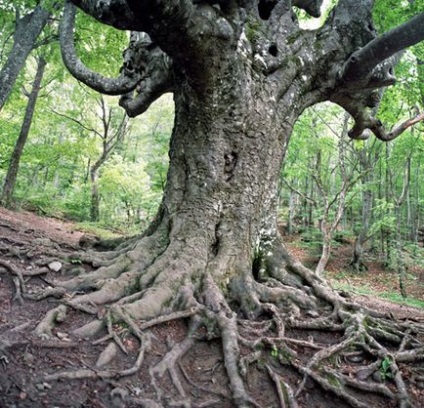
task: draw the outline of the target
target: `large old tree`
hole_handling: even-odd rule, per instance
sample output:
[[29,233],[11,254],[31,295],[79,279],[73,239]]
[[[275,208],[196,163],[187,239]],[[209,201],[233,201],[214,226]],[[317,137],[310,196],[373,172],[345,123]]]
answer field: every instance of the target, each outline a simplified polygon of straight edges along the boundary
[[[424,39],[424,12],[381,36],[377,34],[372,21],[373,0],[339,0],[323,26],[316,30],[300,29],[294,10],[298,7],[315,18],[320,15],[321,0],[73,0],[66,5],[60,28],[62,53],[66,66],[76,78],[102,93],[121,95],[120,104],[131,117],[141,114],[164,93],[173,92],[175,103],[175,122],[170,145],[170,165],[164,197],[154,221],[143,234],[94,257],[100,268],[89,274],[58,282],[39,297],[77,291],[80,295],[64,298],[63,304],[47,316],[37,330],[41,335],[70,307],[95,315],[107,305],[105,319],[95,319],[74,333],[82,336],[95,335],[103,326],[109,329],[111,337],[123,348],[111,322],[123,321],[140,343],[140,351],[134,366],[121,372],[83,370],[49,374],[47,380],[98,376],[102,378],[132,374],[141,368],[149,342],[144,328],[164,321],[181,318],[188,319],[187,339],[176,345],[159,365],[151,369],[151,375],[168,370],[186,406],[192,406],[175,370],[178,359],[198,340],[220,338],[234,407],[259,406],[246,384],[250,365],[272,354],[295,375],[286,377],[278,364],[266,366],[275,384],[280,406],[295,407],[306,382],[295,379],[311,378],[355,407],[368,407],[366,392],[373,392],[401,407],[410,407],[412,403],[400,366],[424,358],[422,339],[424,328],[409,322],[394,322],[377,311],[367,310],[341,297],[323,280],[289,254],[277,230],[277,188],[279,173],[295,122],[307,107],[323,101],[331,101],[345,108],[355,121],[349,136],[362,139],[372,133],[381,140],[391,140],[422,117],[414,118],[389,133],[370,113],[379,102],[380,88],[394,84],[393,70],[399,52]],[[86,68],[76,56],[72,40],[76,6],[103,23],[131,32],[129,47],[124,51],[124,63],[118,78],[106,78]],[[301,334],[303,330],[326,330],[340,333],[338,342],[326,347]],[[367,356],[368,367],[346,372],[339,360],[351,356]],[[372,382],[371,375],[385,366],[393,379],[392,384]],[[166,392],[157,389],[156,397],[144,406],[164,405]]]

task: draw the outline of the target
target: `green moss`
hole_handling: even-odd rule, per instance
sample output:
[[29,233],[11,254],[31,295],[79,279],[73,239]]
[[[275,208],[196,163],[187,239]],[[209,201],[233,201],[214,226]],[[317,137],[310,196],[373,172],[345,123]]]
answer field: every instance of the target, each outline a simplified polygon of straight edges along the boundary
[[284,365],[289,364],[293,360],[293,356],[288,350],[283,347],[284,348],[279,348],[274,345],[271,349],[270,353],[271,357],[279,361],[280,364]]
[[298,31],[290,35],[286,38],[286,41],[287,45],[291,45],[299,38],[301,34],[301,30]]
[[258,20],[254,19],[248,19],[247,23],[245,27],[245,32],[246,36],[249,41],[249,42],[253,43],[259,40],[263,35],[263,33],[262,26]]
[[328,374],[327,375],[327,379],[331,386],[332,386],[336,388],[341,388],[342,385],[339,380],[336,376],[330,373]]

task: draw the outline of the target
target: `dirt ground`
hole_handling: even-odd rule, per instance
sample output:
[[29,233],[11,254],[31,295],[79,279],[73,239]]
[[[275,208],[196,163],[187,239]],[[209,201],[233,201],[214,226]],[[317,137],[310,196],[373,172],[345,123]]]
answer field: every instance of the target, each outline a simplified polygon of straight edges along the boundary
[[[43,381],[42,376],[64,370],[71,371],[82,368],[98,373],[97,359],[106,344],[77,338],[71,334],[72,330],[89,322],[89,316],[73,310],[69,310],[65,321],[54,329],[50,339],[41,339],[33,333],[35,327],[51,309],[57,306],[58,301],[53,298],[35,301],[25,299],[22,303],[13,298],[16,292],[16,276],[0,264],[0,408],[75,407],[100,408],[148,407],[159,408],[148,400],[156,394],[148,371],[151,366],[160,361],[171,347],[184,339],[187,331],[186,323],[182,320],[164,323],[149,330],[153,339],[151,348],[138,372],[128,377],[116,378],[77,379],[60,381]],[[27,274],[60,259],[53,255],[59,250],[68,254],[75,267],[84,267],[71,254],[80,249],[79,242],[84,233],[75,230],[74,225],[59,220],[43,218],[27,212],[14,213],[0,208],[0,261],[23,271]],[[167,373],[157,379],[164,394],[165,406],[230,408],[232,404],[222,355],[220,342],[212,340],[207,342],[199,341],[184,357],[178,365],[186,394],[195,402],[188,406],[184,398],[180,398]],[[249,373],[248,384],[254,398],[264,408],[279,407],[274,385],[265,368],[265,364],[272,364],[272,355],[269,362],[257,363]],[[346,403],[329,394],[309,380],[299,400],[300,408],[315,408],[347,407]],[[415,309],[368,297],[358,297],[359,301],[391,311],[396,318],[407,319],[424,322],[424,309]],[[118,350],[118,357],[106,368],[118,371],[133,365],[137,356],[138,345],[133,337],[125,335],[125,328],[117,325],[114,329],[121,334],[129,355]],[[54,278],[65,278],[72,270],[64,264],[60,271],[49,270],[44,274],[33,277],[24,276],[26,290],[30,292],[46,286]],[[417,408],[424,407],[424,384],[410,384],[410,390]],[[370,394],[370,407],[381,407],[390,408],[390,404]],[[280,374],[287,376],[294,387],[302,378],[288,370]],[[316,341],[337,342],[337,333],[333,339],[323,338],[319,332],[313,334]],[[338,268],[342,266],[341,258],[337,256]],[[166,404],[167,396],[174,405]],[[122,396],[129,396],[125,404]],[[179,397],[182,404],[175,405]],[[305,258],[309,254],[299,253]],[[424,301],[424,290],[420,296]]]

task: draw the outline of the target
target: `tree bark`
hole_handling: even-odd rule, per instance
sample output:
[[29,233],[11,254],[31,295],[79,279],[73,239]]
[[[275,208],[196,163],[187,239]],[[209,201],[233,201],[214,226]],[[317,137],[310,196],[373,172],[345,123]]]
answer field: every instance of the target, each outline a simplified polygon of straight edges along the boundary
[[5,64],[0,72],[0,111],[1,111],[26,60],[31,51],[35,48],[37,39],[40,34],[47,23],[51,13],[38,4],[34,10],[20,19],[17,17],[13,46]]
[[1,203],[6,207],[11,207],[13,200],[13,192],[15,187],[21,156],[29,134],[35,109],[36,103],[41,87],[41,82],[43,77],[46,64],[46,61],[42,57],[38,59],[37,69],[31,92],[28,98],[28,101],[22,126],[12,154],[3,187],[1,199]]
[[[302,375],[303,379],[289,405],[295,406],[294,398],[300,393],[309,377],[346,399],[351,405],[364,408],[367,402],[342,387],[349,376],[342,376],[326,362],[355,348],[382,359],[389,352],[378,342],[406,331],[394,330],[383,319],[373,320],[357,305],[343,299],[322,279],[291,256],[277,231],[277,197],[280,170],[295,122],[306,107],[325,100],[337,102],[351,113],[356,120],[353,137],[374,124],[365,109],[370,103],[370,91],[388,82],[365,78],[361,83],[349,84],[341,78],[347,59],[359,48],[365,46],[377,36],[370,28],[372,1],[340,0],[322,28],[314,31],[300,30],[289,1],[254,1],[128,0],[72,0],[81,8],[101,21],[119,28],[147,32],[149,41],[131,43],[128,53],[134,52],[141,79],[134,91],[123,95],[121,102],[131,116],[141,112],[166,89],[173,89],[175,105],[175,121],[170,144],[170,164],[163,199],[155,219],[142,235],[129,240],[100,260],[102,267],[92,273],[53,284],[62,291],[87,291],[65,301],[70,306],[98,316],[100,305],[109,304],[106,320],[110,336],[119,343],[111,321],[124,321],[140,342],[141,361],[145,347],[145,328],[168,319],[190,317],[188,337],[150,371],[175,373],[175,355],[181,357],[195,340],[201,326],[205,340],[220,336],[224,361],[234,406],[246,408],[259,406],[251,399],[242,375],[242,361],[249,362],[250,353],[243,360],[240,345],[257,355],[271,343],[277,350],[283,346],[285,362]],[[297,351],[284,341],[286,327],[343,331],[341,343],[318,350],[307,362],[299,360]],[[403,381],[398,374],[397,385],[400,407],[410,406]],[[316,15],[319,1],[303,0],[294,3]],[[65,373],[48,375],[45,380],[75,378]],[[257,339],[246,336],[242,329],[244,323]],[[87,75],[87,85],[97,86],[91,75]],[[86,371],[79,372],[80,377],[97,375]],[[332,370],[331,377],[322,372],[324,367]],[[164,54],[159,70],[153,69]],[[394,340],[404,350],[404,340]],[[385,396],[394,394],[384,386]],[[421,349],[412,352],[416,358]],[[382,314],[370,312],[380,319]],[[174,381],[180,391],[182,385]]]

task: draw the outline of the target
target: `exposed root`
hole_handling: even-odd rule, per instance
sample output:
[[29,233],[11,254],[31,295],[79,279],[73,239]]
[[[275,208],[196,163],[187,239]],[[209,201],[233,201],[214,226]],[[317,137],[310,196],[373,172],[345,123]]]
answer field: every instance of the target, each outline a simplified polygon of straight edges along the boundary
[[[140,369],[150,345],[149,331],[152,327],[175,320],[189,319],[188,337],[176,344],[168,344],[169,350],[163,358],[148,369],[156,396],[155,400],[138,399],[141,406],[162,406],[165,400],[169,406],[213,406],[219,400],[231,398],[224,392],[210,390],[192,381],[181,363],[182,357],[200,341],[220,338],[232,403],[237,407],[261,407],[247,383],[250,370],[257,365],[265,368],[275,387],[275,402],[284,408],[296,408],[308,378],[354,407],[369,407],[362,394],[372,393],[381,397],[382,401],[396,401],[401,408],[411,407],[409,385],[404,377],[402,365],[424,359],[424,326],[410,322],[397,322],[379,312],[370,310],[339,296],[326,282],[293,258],[285,248],[268,252],[279,256],[278,261],[266,259],[258,276],[252,276],[252,264],[222,255],[211,262],[205,254],[193,261],[188,242],[155,241],[152,236],[129,242],[117,250],[104,256],[104,265],[94,272],[64,281],[56,281],[39,295],[25,294],[26,298],[41,299],[47,296],[64,297],[63,303],[75,309],[96,315],[98,319],[72,332],[79,337],[94,337],[106,328],[107,334],[95,340],[91,344],[107,344],[97,361],[95,368],[48,374],[43,381],[96,378],[113,379],[134,374]],[[135,337],[141,343],[136,363],[130,368],[118,371],[105,369],[119,352],[129,353],[122,335]],[[55,323],[63,320],[67,308],[62,305],[47,314],[36,330],[37,335],[50,336]],[[171,401],[159,382],[166,373],[168,375],[179,398]],[[210,399],[195,402],[187,390],[187,385],[214,396]],[[333,332],[333,344],[325,344],[318,333]],[[297,375],[296,379],[287,379],[279,367],[288,367]],[[277,263],[284,264],[287,274],[274,268]],[[238,272],[226,279],[229,270]],[[378,374],[384,375],[380,382],[376,381]],[[137,400],[126,396],[123,401]],[[288,278],[287,273],[294,275],[295,279]],[[299,382],[296,391],[291,388]]]
[[37,326],[34,331],[40,337],[49,339],[48,338],[52,337],[52,331],[55,326],[55,322],[60,323],[65,320],[66,316],[67,309],[65,305],[60,305],[54,309],[50,310],[43,319]]
[[97,361],[95,365],[97,366],[95,367],[101,368],[107,365],[116,357],[118,350],[117,346],[114,342],[110,342],[108,345],[99,356]]
[[281,408],[297,408],[298,406],[295,400],[294,394],[291,388],[278,374],[273,371],[268,364],[266,367],[270,376],[274,382],[277,389],[277,392]]
[[135,364],[130,368],[118,371],[104,370],[85,369],[81,369],[76,371],[67,371],[46,375],[40,381],[74,380],[81,379],[98,379],[96,378],[107,379],[118,378],[132,375],[136,373],[140,368],[143,362],[146,351],[148,351],[150,347],[150,338],[146,335],[140,349]]
[[179,364],[179,368],[181,371],[183,375],[185,380],[196,389],[201,391],[205,393],[210,393],[215,395],[219,397],[221,399],[219,400],[225,399],[229,399],[229,396],[224,393],[217,391],[212,390],[201,386],[195,383],[189,376],[184,368],[181,364]]
[[13,298],[14,302],[15,300],[17,301],[21,304],[23,303],[23,299],[22,295],[25,291],[25,284],[22,271],[11,263],[8,262],[0,259],[0,266],[2,266],[13,274],[13,281],[15,288],[15,294]]
[[177,371],[177,367],[176,363],[193,345],[195,340],[191,337],[187,337],[184,341],[174,346],[157,365],[151,368],[150,373],[152,379],[152,383],[156,389],[157,395],[164,395],[160,389],[155,380],[155,375],[162,377],[166,371],[168,371],[172,381],[180,396],[182,397],[186,397],[186,393],[179,378]]

